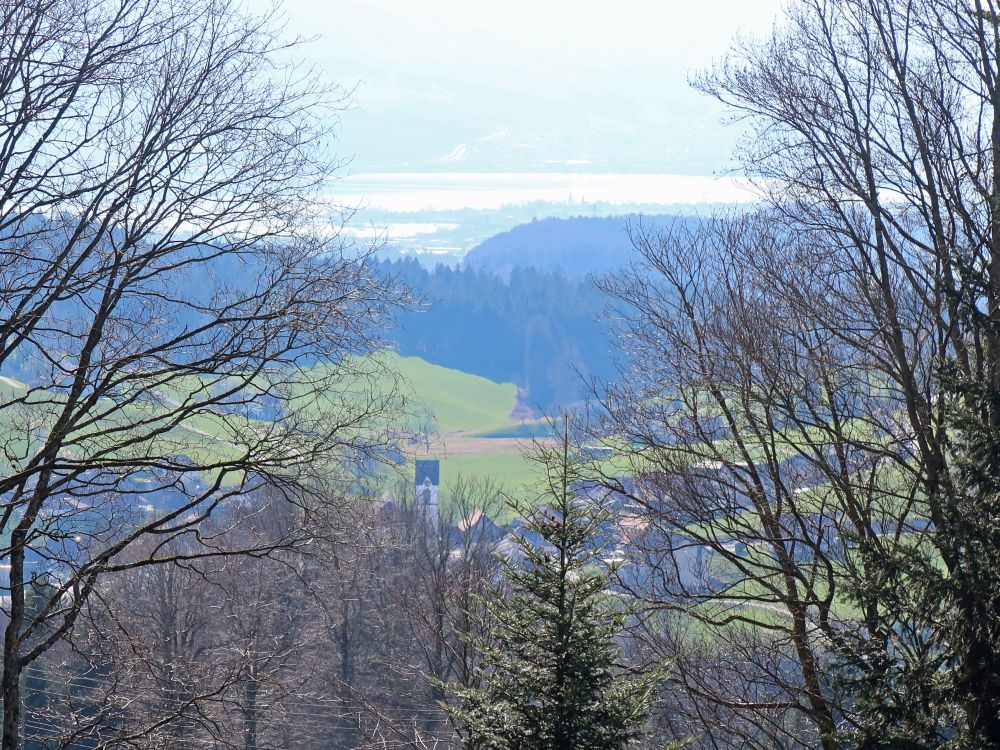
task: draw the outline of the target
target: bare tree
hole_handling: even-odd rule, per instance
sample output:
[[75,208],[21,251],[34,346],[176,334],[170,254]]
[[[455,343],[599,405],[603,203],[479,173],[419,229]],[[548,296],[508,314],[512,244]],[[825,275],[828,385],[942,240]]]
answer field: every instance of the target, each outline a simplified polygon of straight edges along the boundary
[[[52,748],[74,746],[156,748],[202,747],[252,749],[276,747],[353,747],[353,738],[343,738],[344,712],[322,677],[331,661],[331,630],[343,602],[335,597],[337,575],[329,566],[322,539],[344,534],[345,515],[325,509],[309,518],[281,497],[259,493],[200,527],[220,530],[209,556],[200,555],[195,536],[173,539],[175,559],[169,564],[133,568],[104,576],[88,601],[70,638],[29,669],[41,698],[26,709],[27,736]],[[280,544],[291,528],[308,528],[314,539],[306,548],[283,549]],[[252,548],[255,554],[219,555],[219,550]],[[147,551],[137,544],[129,553],[140,560]],[[356,657],[364,667],[366,653]]]
[[[842,741],[923,748],[945,740],[995,743],[1000,739],[995,601],[997,569],[990,497],[966,502],[955,463],[956,435],[950,414],[960,408],[985,431],[996,433],[1000,302],[1000,164],[997,8],[990,2],[897,2],[893,0],[804,0],[794,3],[770,38],[744,43],[697,84],[733,107],[750,132],[738,155],[770,207],[690,234],[677,227],[661,236],[638,232],[643,267],[607,286],[624,310],[636,356],[635,387],[609,393],[607,408],[647,481],[645,503],[651,512],[648,555],[663,594],[655,598],[710,626],[713,639],[687,661],[692,715],[712,706],[702,721],[737,744],[799,741],[834,748]],[[946,365],[959,388],[940,377]]]
[[[738,316],[726,288],[726,267],[711,254],[712,239],[707,231],[684,240],[676,234],[666,235],[662,245],[643,245],[663,277],[636,276],[608,289],[635,304],[643,336],[636,344],[637,368],[643,368],[645,391],[613,390],[608,399],[614,430],[627,436],[641,481],[631,495],[644,508],[642,533],[634,535],[630,557],[644,574],[628,583],[635,596],[649,603],[652,611],[645,623],[656,640],[676,662],[677,674],[691,695],[691,708],[706,709],[696,703],[732,706],[736,715],[723,721],[717,709],[710,712],[707,731],[733,733],[746,746],[761,747],[790,741],[783,732],[771,733],[753,721],[766,710],[783,714],[800,709],[832,730],[832,711],[823,690],[819,660],[811,647],[806,612],[810,597],[797,586],[799,564],[785,544],[788,524],[772,490],[798,486],[781,475],[783,456],[764,453],[773,437],[758,392],[741,371],[772,352],[763,342],[744,357],[740,343],[756,340],[761,330]],[[742,650],[800,667],[773,672],[763,692],[760,658],[735,658]],[[691,620],[712,627],[712,643],[703,648],[679,635]],[[731,669],[746,672],[733,680],[721,662],[704,657],[714,648],[730,654]],[[765,648],[747,649],[748,633]],[[671,611],[684,614],[677,622],[664,615]],[[720,572],[719,559],[736,568]],[[773,622],[775,610],[788,618]],[[664,350],[671,353],[663,362],[657,359]],[[704,683],[717,679],[714,691]]]
[[457,741],[441,702],[447,699],[440,684],[445,680],[471,681],[478,653],[465,636],[479,628],[480,594],[493,578],[498,563],[495,554],[501,531],[494,521],[505,507],[503,490],[494,483],[456,478],[442,495],[441,515],[432,515],[415,505],[412,490],[404,487],[386,495],[368,520],[366,534],[338,547],[339,564],[329,583],[338,603],[330,612],[331,641],[337,645],[334,658],[323,665],[327,694],[341,697],[343,719],[340,746],[373,748],[452,748]]
[[[349,456],[374,441],[395,398],[376,361],[353,356],[370,350],[388,290],[338,240],[336,219],[318,197],[336,164],[327,153],[330,118],[342,95],[281,61],[285,50],[270,16],[250,16],[226,0],[175,2],[139,0],[19,0],[0,3],[0,364],[7,373],[0,407],[4,470],[0,478],[2,561],[10,566],[2,676],[3,750],[18,748],[22,671],[69,633],[104,575],[188,557],[171,543],[179,536],[199,535],[198,556],[255,551],[212,548],[215,538],[200,529],[217,509],[264,485],[293,499],[316,495],[314,474],[342,473]],[[127,553],[135,542],[146,539],[142,558]]]

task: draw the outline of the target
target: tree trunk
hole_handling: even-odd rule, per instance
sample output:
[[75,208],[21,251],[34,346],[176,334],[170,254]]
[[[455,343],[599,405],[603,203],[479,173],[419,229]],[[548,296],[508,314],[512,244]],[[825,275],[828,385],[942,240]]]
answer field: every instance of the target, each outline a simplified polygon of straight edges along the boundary
[[259,683],[257,679],[255,666],[251,666],[248,680],[244,690],[245,741],[244,746],[245,750],[257,750],[257,729],[258,725],[257,704],[257,699],[259,691]]
[[340,732],[342,747],[350,747],[354,735],[353,728],[348,718],[351,708],[349,693],[352,680],[351,644],[349,620],[349,605],[346,591],[342,591],[341,598],[341,618],[339,632],[339,643],[341,663],[341,678],[342,708],[343,714],[340,721]]
[[0,680],[0,693],[3,703],[3,717],[2,750],[17,750],[21,747],[19,728],[21,708],[20,681],[22,666],[19,653],[20,637],[23,622],[25,602],[23,581],[26,531],[17,527],[12,533],[11,540],[9,583],[11,600],[9,621],[5,632],[3,674]]

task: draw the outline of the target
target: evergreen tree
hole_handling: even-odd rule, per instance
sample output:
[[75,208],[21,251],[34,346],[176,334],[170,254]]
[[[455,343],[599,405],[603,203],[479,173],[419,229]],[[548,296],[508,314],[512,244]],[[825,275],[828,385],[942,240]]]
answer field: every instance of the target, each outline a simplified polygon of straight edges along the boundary
[[942,612],[939,650],[947,656],[943,694],[948,706],[957,706],[962,720],[949,738],[948,746],[959,748],[1000,747],[1000,566],[1000,392],[993,384],[962,381],[954,370],[944,370],[943,389],[951,392],[949,421],[953,476],[941,489],[941,517],[937,537],[937,557],[950,563],[938,586],[928,586],[928,590],[939,595],[942,604],[934,608]]
[[587,383],[591,378],[608,379],[616,373],[606,342],[611,333],[607,324],[599,319],[605,303],[603,295],[588,279],[580,280],[530,268],[515,268],[505,280],[491,273],[464,266],[456,269],[441,265],[431,271],[412,258],[380,263],[379,270],[383,276],[401,282],[412,291],[423,304],[396,312],[390,337],[400,353],[502,382],[514,382],[521,388],[524,403],[531,408],[548,408],[575,402],[589,395]]
[[990,424],[990,414],[1000,408],[1000,396],[990,386],[961,379],[952,363],[944,363],[941,380],[952,469],[929,502],[936,506],[934,524],[921,534],[921,544],[900,545],[892,550],[861,547],[870,569],[878,573],[867,587],[848,587],[846,592],[865,612],[876,605],[882,613],[882,629],[847,631],[836,642],[839,684],[851,698],[856,719],[844,732],[844,744],[864,750],[973,750],[1000,747],[1000,589],[996,584],[1000,575],[1000,432]]
[[476,641],[483,654],[478,669],[478,688],[450,686],[461,701],[452,713],[468,747],[477,750],[612,750],[629,747],[642,733],[659,670],[629,672],[619,664],[621,652],[616,642],[630,613],[609,589],[609,573],[599,559],[604,547],[600,540],[610,520],[607,510],[588,498],[576,497],[571,489],[580,474],[570,457],[568,437],[564,434],[561,449],[545,459],[548,481],[546,502],[531,510],[518,537],[517,553],[505,560],[501,581],[486,604],[490,622],[484,623],[492,638]]

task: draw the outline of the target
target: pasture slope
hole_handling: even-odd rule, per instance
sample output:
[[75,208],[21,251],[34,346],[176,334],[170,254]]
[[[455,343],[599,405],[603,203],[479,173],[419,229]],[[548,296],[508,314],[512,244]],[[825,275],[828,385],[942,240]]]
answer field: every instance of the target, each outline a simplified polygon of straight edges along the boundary
[[513,419],[510,415],[516,405],[517,387],[511,383],[497,383],[486,378],[429,363],[417,357],[403,357],[387,351],[382,355],[387,368],[401,376],[409,402],[409,410],[422,430],[427,431],[427,442],[410,446],[404,471],[404,478],[412,478],[412,461],[418,458],[438,458],[441,462],[442,501],[447,502],[448,487],[459,475],[471,479],[491,479],[501,484],[515,497],[521,498],[526,487],[537,482],[537,466],[524,456],[525,449],[530,449],[532,435],[545,433],[544,425],[537,422]]
[[[535,481],[534,464],[522,455],[531,444],[530,436],[544,429],[540,423],[512,419],[510,415],[516,404],[517,388],[513,383],[497,383],[488,379],[386,351],[378,354],[376,368],[360,367],[361,372],[380,374],[346,381],[338,377],[338,370],[322,364],[311,368],[303,383],[323,384],[323,395],[318,398],[302,395],[298,407],[306,418],[322,419],[324,413],[371,392],[387,392],[398,382],[406,400],[405,414],[392,414],[388,421],[402,432],[420,432],[422,437],[403,446],[405,461],[394,469],[400,480],[412,481],[415,458],[438,458],[442,463],[442,501],[447,502],[448,489],[458,476],[494,479],[519,496],[523,487]],[[166,455],[185,454],[198,463],[212,463],[237,451],[234,440],[247,431],[274,429],[267,415],[242,416],[206,409],[193,414],[156,439],[156,449]],[[0,411],[0,440],[9,455],[30,456],[33,442],[39,441],[62,401],[62,395],[4,376],[0,376],[0,405],[15,407]],[[157,418],[166,418],[169,408],[151,401],[113,411],[115,421],[134,424],[139,432],[158,425]],[[156,394],[172,404],[206,386],[196,379],[175,383],[172,391]],[[87,434],[75,436],[74,455],[84,461],[89,447]],[[28,411],[37,430],[30,435],[22,423]],[[111,416],[98,419],[87,432],[109,426]],[[0,470],[11,471],[9,461],[0,458]],[[225,483],[234,484],[240,479],[232,474]]]

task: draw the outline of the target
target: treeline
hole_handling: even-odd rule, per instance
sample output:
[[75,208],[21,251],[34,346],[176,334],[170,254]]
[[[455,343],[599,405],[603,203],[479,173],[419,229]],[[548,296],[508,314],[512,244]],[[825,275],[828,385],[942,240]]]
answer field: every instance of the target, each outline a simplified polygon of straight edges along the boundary
[[[446,511],[439,520],[414,507],[412,489],[364,503],[331,493],[320,503],[290,502],[278,492],[260,491],[226,503],[200,530],[207,543],[194,534],[173,537],[161,551],[175,562],[151,567],[143,564],[156,545],[139,546],[103,579],[81,611],[79,626],[27,669],[23,680],[23,747],[97,748],[126,746],[178,750],[190,748],[382,748],[457,741],[443,706],[444,690],[429,679],[471,681],[475,654],[461,638],[471,631],[479,604],[475,599],[496,571],[497,527],[487,522],[458,526],[477,509],[495,514],[501,501],[496,487],[452,481]],[[29,606],[43,604],[51,585],[39,580],[30,588]],[[268,547],[266,555],[246,556],[241,550]]]
[[[175,564],[144,566],[150,548],[138,548],[100,582],[82,611],[79,625],[25,672],[23,734],[26,749],[128,747],[159,749],[377,748],[461,747],[476,741],[469,732],[526,740],[533,724],[577,732],[571,748],[623,748],[641,736],[651,750],[671,733],[644,730],[653,680],[613,668],[625,645],[643,646],[620,630],[629,613],[604,595],[609,575],[596,566],[603,549],[588,526],[608,521],[607,511],[588,512],[568,493],[552,500],[570,526],[554,525],[544,512],[502,528],[492,520],[508,512],[501,486],[455,477],[449,483],[440,512],[418,505],[409,486],[366,501],[328,493],[323,504],[294,504],[274,492],[256,492],[230,502],[200,528],[210,546],[193,534],[171,539],[166,550]],[[576,718],[564,711],[525,711],[515,722],[513,705],[503,708],[504,682],[493,679],[496,667],[484,665],[485,652],[530,647],[523,634],[544,631],[557,588],[575,592],[561,604],[561,629],[511,672],[529,702],[536,668],[567,672],[566,707],[601,701]],[[517,612],[529,630],[514,629],[494,611],[518,582],[505,575],[533,555],[550,567],[542,591],[521,590]],[[456,718],[457,695],[490,690],[502,697],[481,696],[482,717]],[[30,589],[29,605],[42,604],[52,584],[37,580]],[[547,552],[556,544],[569,550],[569,564],[562,569]],[[268,555],[246,556],[240,550],[267,546]],[[536,580],[526,572],[521,583]]]
[[381,262],[381,272],[406,284],[418,299],[418,306],[397,313],[389,335],[402,354],[419,356],[431,362],[503,382],[514,382],[523,390],[521,401],[533,410],[546,410],[580,401],[588,396],[588,383],[594,378],[606,380],[615,375],[607,326],[601,320],[605,299],[589,279],[572,281],[559,274],[518,267],[511,270],[506,280],[492,273],[440,265],[429,271],[413,258]]

